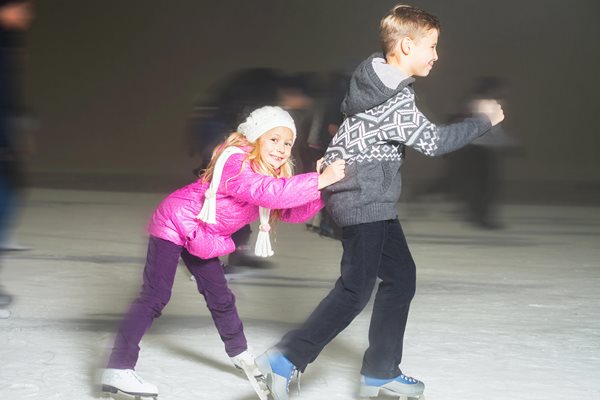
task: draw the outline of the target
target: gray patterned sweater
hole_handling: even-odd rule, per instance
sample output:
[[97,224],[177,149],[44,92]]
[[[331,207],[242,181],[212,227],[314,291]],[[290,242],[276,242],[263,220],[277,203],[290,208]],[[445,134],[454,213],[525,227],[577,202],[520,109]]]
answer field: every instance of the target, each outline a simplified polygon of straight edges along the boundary
[[324,189],[326,207],[338,225],[344,226],[397,218],[396,204],[401,194],[401,183],[400,168],[404,159],[404,147],[408,146],[428,156],[438,156],[460,148],[482,135],[492,127],[488,117],[478,116],[445,126],[438,126],[429,121],[418,109],[415,103],[415,95],[411,85],[414,79],[403,75],[401,71],[385,62],[382,54],[375,53],[360,64],[352,76],[348,92],[342,104],[341,111],[347,116],[331,141],[325,155],[324,167],[340,157],[346,161],[345,178]]

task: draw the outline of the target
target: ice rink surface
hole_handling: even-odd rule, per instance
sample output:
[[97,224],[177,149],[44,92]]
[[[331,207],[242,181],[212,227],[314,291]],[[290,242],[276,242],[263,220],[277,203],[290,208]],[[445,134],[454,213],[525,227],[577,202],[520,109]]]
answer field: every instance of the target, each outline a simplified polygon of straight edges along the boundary
[[[418,268],[417,294],[413,302],[405,339],[404,372],[425,381],[427,400],[525,400],[600,399],[600,207],[509,205],[501,209],[506,229],[484,232],[460,221],[455,205],[438,202],[421,203],[399,203],[399,214]],[[139,288],[147,240],[144,233],[147,218],[163,195],[157,194],[31,189],[15,237],[32,250],[11,253],[4,257],[0,283],[17,298],[10,307],[12,317],[0,320],[0,400],[44,399],[79,400],[100,398],[95,381],[98,369],[105,364],[118,321]],[[137,372],[160,388],[159,400],[193,400],[206,399],[255,400],[250,384],[231,366],[203,301],[183,267],[179,269],[171,301],[144,339]],[[284,332],[302,322],[332,286],[338,274],[341,247],[338,241],[322,238],[298,225],[279,224],[276,229],[274,268],[254,275],[231,276],[230,281],[253,353],[258,354],[275,344]],[[366,347],[370,304],[348,329],[335,339],[302,376],[300,396],[293,382],[290,399],[321,400],[355,398],[362,354]]]

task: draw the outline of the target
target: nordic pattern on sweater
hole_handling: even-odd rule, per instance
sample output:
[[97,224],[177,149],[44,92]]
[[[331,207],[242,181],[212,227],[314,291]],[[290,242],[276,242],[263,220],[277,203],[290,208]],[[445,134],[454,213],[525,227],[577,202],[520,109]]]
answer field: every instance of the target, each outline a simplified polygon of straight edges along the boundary
[[386,161],[402,160],[403,156],[402,145],[407,144],[426,155],[433,156],[438,148],[439,137],[437,126],[429,121],[417,108],[414,99],[414,94],[409,87],[405,87],[403,90],[383,104],[352,116],[345,119],[339,130],[332,140],[325,156],[325,165],[329,164],[335,160],[342,158],[349,164],[373,160]]

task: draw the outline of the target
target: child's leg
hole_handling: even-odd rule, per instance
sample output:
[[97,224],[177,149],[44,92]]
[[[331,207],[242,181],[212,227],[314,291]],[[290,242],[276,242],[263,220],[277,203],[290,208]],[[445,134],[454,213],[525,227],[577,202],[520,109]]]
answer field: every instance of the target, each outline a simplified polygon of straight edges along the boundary
[[169,301],[178,262],[182,247],[168,241],[151,236],[149,241],[147,257],[143,277],[143,284],[141,292],[137,299],[133,302],[128,312],[123,319],[117,334],[111,356],[107,368],[124,369],[133,369],[137,361],[140,349],[139,344],[143,335],[150,327],[154,319],[160,316],[163,309]]
[[362,224],[344,227],[342,240],[344,251],[341,263],[341,276],[330,293],[320,303],[301,328],[288,332],[277,346],[284,354],[299,370],[303,371],[308,363],[314,361],[323,348],[338,334],[349,325],[352,320],[360,313],[367,303],[371,295],[376,280],[379,267],[383,244],[385,240],[388,221],[379,221],[372,223]]
[[250,224],[247,224],[237,231],[233,233],[231,237],[234,242],[236,246],[236,249],[241,248],[247,248],[249,243],[252,232]]
[[377,378],[393,378],[398,376],[401,372],[398,366],[402,358],[403,340],[410,304],[415,292],[416,275],[415,265],[398,219],[391,221],[388,229],[378,276],[382,279],[377,292],[372,313],[369,335],[369,347],[365,353],[361,373],[366,376]]
[[195,278],[200,293],[204,296],[216,327],[224,343],[226,352],[230,357],[234,357],[247,349],[247,342],[243,330],[243,326],[235,305],[235,296],[228,287],[224,272],[218,258],[204,260],[194,256],[185,250],[183,250],[182,257],[186,265]]

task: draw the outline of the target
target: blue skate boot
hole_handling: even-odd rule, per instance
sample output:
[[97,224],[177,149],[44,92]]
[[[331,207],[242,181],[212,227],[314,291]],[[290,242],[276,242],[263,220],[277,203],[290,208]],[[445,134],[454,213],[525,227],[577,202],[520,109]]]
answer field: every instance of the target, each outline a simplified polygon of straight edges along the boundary
[[281,352],[275,349],[270,349],[255,359],[257,367],[264,376],[266,383],[274,399],[275,400],[289,400],[289,385],[297,369]]
[[376,397],[381,393],[388,395],[410,398],[421,399],[424,391],[424,383],[406,375],[402,374],[394,378],[388,379],[371,378],[365,376],[361,376],[361,383],[359,391],[359,397]]

